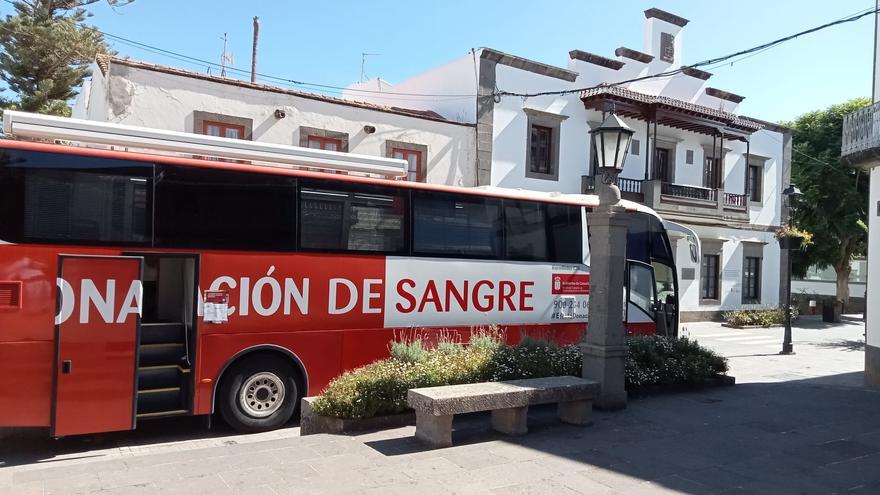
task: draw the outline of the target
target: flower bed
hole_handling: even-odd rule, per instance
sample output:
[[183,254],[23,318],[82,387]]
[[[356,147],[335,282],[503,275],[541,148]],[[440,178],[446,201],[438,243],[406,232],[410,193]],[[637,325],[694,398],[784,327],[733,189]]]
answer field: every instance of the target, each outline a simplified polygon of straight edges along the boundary
[[[774,307],[754,310],[740,310],[730,311],[722,313],[722,317],[728,326],[733,327],[763,327],[778,326],[784,324],[785,314],[784,308],[780,307]],[[798,313],[798,307],[792,307],[792,317],[797,319]]]
[[[560,346],[543,340],[525,338],[516,346],[504,344],[498,332],[478,332],[473,335],[467,345],[442,340],[429,350],[420,339],[391,343],[391,357],[345,373],[333,381],[322,394],[311,402],[310,406],[317,415],[333,418],[362,419],[407,412],[407,390],[413,388],[529,378],[572,375],[580,377],[582,364],[581,352],[577,345]],[[662,337],[634,337],[628,339],[626,382],[628,389],[656,385],[701,383],[728,370],[724,359],[686,339],[670,339]]]
[[708,383],[727,372],[728,366],[726,359],[710,350],[704,348],[695,341],[684,338],[674,339],[658,336],[631,337],[627,341],[626,372],[626,390],[633,390],[683,385],[684,386],[696,386]]

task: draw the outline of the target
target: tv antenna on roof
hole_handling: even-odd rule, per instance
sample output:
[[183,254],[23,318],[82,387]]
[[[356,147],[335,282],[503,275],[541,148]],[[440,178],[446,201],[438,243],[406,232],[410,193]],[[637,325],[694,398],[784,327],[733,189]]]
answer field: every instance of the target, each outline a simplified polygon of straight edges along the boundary
[[376,53],[371,53],[361,52],[362,59],[361,64],[360,81],[361,83],[366,80],[365,67],[365,61],[368,56],[377,56],[382,54]]
[[221,56],[221,77],[226,77],[226,65],[234,65],[234,55],[227,51],[227,33],[224,33],[221,39],[223,40],[223,50]]

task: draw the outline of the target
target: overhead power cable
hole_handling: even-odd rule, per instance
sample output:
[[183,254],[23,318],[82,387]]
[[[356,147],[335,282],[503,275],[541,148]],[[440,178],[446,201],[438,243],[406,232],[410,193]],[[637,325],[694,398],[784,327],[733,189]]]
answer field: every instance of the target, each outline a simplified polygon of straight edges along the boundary
[[[503,96],[530,97],[573,94],[592,89],[615,86],[646,80],[678,76],[687,70],[703,67],[712,68],[742,60],[799,37],[842,24],[856,21],[866,16],[876,14],[880,9],[872,8],[781,38],[750,48],[730,54],[674,69],[654,74],[582,88],[528,93],[507,91],[496,89],[493,93],[483,96],[497,99]],[[475,98],[481,95],[471,94],[448,94],[414,93],[373,90],[358,88],[351,88],[303,81],[262,73],[256,73],[257,77],[267,81],[332,93],[340,94],[344,91],[366,95],[374,94],[386,99],[410,100],[425,99],[442,99],[446,101]],[[84,28],[93,30],[112,40],[187,63],[192,63],[213,68],[220,68],[221,64],[148,44],[103,31],[93,26],[78,24]],[[236,67],[226,66],[227,71],[249,77],[252,72]],[[12,5],[16,3],[12,0],[2,0]]]
[[809,34],[842,24],[856,21],[866,16],[876,14],[880,9],[874,8],[839,19],[781,38],[756,46],[730,54],[671,70],[649,75],[629,79],[610,83],[603,83],[598,85],[574,89],[538,92],[530,93],[503,91],[496,91],[495,96],[513,96],[525,98],[552,95],[565,95],[579,93],[588,90],[622,85],[640,81],[664,77],[674,76],[688,70],[726,62],[737,57],[744,57],[757,52],[766,50],[804,35]]

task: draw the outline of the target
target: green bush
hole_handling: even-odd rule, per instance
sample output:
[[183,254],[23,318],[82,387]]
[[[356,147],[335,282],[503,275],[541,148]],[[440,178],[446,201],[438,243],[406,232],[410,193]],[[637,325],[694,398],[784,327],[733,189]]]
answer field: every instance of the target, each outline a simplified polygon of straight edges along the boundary
[[[526,337],[515,347],[502,343],[502,334],[496,331],[474,332],[467,346],[441,338],[435,349],[425,349],[421,340],[391,343],[392,357],[345,373],[334,380],[313,404],[316,413],[339,418],[361,418],[400,413],[409,409],[406,402],[407,390],[413,388],[481,382],[570,375],[580,376],[582,365],[581,351],[577,345],[557,345],[544,340]],[[628,389],[654,385],[687,384],[698,383],[728,370],[725,359],[686,339],[673,339],[654,336],[629,338],[626,362],[626,384]]]
[[627,338],[626,373],[626,389],[633,389],[656,385],[699,384],[717,375],[727,373],[728,367],[726,359],[710,350],[701,347],[697,342],[684,338],[674,339],[658,336],[642,336]]
[[[767,327],[777,325],[783,325],[785,316],[784,308],[780,307],[752,310],[740,310],[730,311],[722,313],[722,317],[726,323],[735,326],[751,326],[755,325]],[[795,319],[798,315],[798,310],[795,306],[792,310],[792,315]]]
[[395,341],[390,343],[390,353],[393,359],[401,362],[410,363],[416,363],[423,362],[428,357],[428,351],[424,348],[421,340],[414,340],[410,342],[403,342]]

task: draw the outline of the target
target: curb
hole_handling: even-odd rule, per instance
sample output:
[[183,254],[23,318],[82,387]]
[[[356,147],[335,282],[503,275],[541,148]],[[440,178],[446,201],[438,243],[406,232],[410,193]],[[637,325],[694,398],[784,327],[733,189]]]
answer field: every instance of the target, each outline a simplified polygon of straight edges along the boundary
[[728,324],[723,322],[722,327],[734,329],[751,329],[774,328],[779,328],[784,326],[783,324],[763,325],[740,325],[742,326]]
[[345,419],[319,415],[314,412],[313,403],[318,397],[304,397],[301,402],[300,436],[304,436],[324,433],[329,434],[341,434],[406,426],[415,425],[415,413],[411,412],[392,415],[387,415],[361,419]]
[[726,375],[718,375],[699,384],[654,385],[630,390],[626,390],[628,394],[635,397],[642,397],[671,394],[685,392],[692,392],[710,388],[716,388],[734,386],[736,381],[734,376]]

